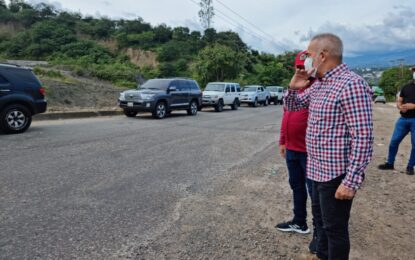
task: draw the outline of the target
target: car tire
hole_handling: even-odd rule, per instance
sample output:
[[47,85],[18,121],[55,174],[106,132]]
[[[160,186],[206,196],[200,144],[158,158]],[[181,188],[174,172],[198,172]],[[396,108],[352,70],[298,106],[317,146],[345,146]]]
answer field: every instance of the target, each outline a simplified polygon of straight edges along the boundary
[[223,110],[223,105],[224,107],[223,100],[219,100],[217,105],[215,107],[215,111],[218,112],[222,112]]
[[137,114],[138,113],[134,111],[130,111],[124,110],[124,112],[125,116],[130,117],[135,117]]
[[253,104],[252,105],[253,107],[257,107],[258,105],[258,98],[255,98],[255,100]]
[[238,99],[235,99],[232,105],[231,106],[232,111],[233,110],[237,110],[239,106],[238,104],[238,102],[239,104]]
[[268,106],[269,103],[269,99],[268,96],[264,102],[264,106]]
[[156,104],[156,105],[153,112],[152,113],[153,118],[157,119],[161,119],[165,118],[167,114],[167,110],[166,103],[162,101],[161,101]]
[[198,106],[197,102],[193,100],[194,101],[191,101],[189,108],[187,110],[187,114],[190,115],[194,116],[197,115],[198,110]]
[[25,132],[30,126],[32,121],[32,115],[29,109],[25,106],[18,104],[14,105],[11,105],[5,108],[0,114],[0,130],[8,134],[17,134]]

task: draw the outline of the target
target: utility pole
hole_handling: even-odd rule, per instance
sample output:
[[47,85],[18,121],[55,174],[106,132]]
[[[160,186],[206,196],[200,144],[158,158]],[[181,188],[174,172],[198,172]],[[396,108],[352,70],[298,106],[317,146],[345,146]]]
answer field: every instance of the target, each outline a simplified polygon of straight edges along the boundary
[[211,28],[213,21],[213,16],[215,15],[214,10],[213,4],[213,0],[201,0],[199,4],[201,8],[198,14],[199,14],[200,21],[202,25],[202,26],[205,30]]

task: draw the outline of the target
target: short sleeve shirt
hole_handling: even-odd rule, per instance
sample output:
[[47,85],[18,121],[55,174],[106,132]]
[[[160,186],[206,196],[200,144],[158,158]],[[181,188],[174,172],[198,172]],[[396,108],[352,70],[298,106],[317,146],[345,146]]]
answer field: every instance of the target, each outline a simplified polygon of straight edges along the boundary
[[[404,86],[401,91],[400,93],[400,97],[403,98],[403,104],[410,103],[411,103],[415,104],[415,83],[413,82],[409,84]],[[402,117],[409,118],[415,118],[415,110],[409,110],[405,113],[403,113],[401,112]]]

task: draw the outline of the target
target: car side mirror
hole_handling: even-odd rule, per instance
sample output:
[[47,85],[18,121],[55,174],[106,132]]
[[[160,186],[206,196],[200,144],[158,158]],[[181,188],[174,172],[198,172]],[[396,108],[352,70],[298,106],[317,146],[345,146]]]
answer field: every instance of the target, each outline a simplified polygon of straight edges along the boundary
[[225,93],[229,93],[230,91],[231,90],[227,89],[226,88]]
[[177,91],[177,88],[175,86],[171,86],[170,88],[169,86],[169,92],[173,92]]

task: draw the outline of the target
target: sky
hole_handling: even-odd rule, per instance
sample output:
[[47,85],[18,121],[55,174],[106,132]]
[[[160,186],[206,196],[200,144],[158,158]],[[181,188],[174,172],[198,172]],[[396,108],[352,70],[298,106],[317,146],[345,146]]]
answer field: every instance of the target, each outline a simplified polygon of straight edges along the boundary
[[[288,50],[301,49],[306,49],[310,38],[314,35],[321,32],[329,32],[334,33],[341,37],[344,43],[345,56],[352,57],[370,53],[381,53],[411,49],[415,49],[415,0],[318,0],[314,1],[296,0],[260,0],[252,1],[230,0],[213,0],[216,15],[213,20],[213,27],[219,31],[231,30],[239,33],[243,40],[251,47],[261,51],[278,54]],[[49,1],[29,0],[33,3],[44,2],[52,4],[59,9],[78,12],[89,16],[131,19],[140,17],[153,25],[164,23],[171,27],[186,26],[193,30],[201,30],[198,14],[199,8],[197,4],[198,0],[73,0],[53,0]]]

